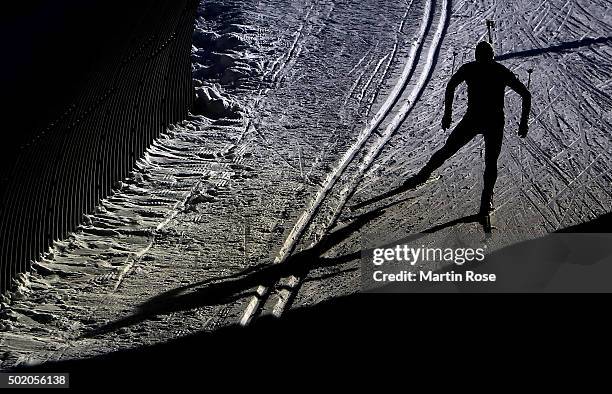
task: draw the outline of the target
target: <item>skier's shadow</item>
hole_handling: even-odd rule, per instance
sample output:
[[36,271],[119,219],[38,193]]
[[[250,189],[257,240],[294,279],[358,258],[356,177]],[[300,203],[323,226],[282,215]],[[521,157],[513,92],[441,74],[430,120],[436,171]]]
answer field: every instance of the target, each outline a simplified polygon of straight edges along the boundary
[[[125,318],[109,323],[84,334],[83,337],[90,337],[111,332],[121,328],[131,326],[160,315],[189,310],[200,307],[226,304],[251,295],[255,295],[254,289],[259,285],[272,285],[281,278],[293,275],[303,278],[311,269],[336,266],[360,259],[361,251],[333,258],[321,257],[324,253],[350,236],[361,229],[365,224],[384,213],[381,211],[361,216],[345,226],[327,235],[313,247],[294,254],[286,262],[279,264],[268,264],[244,270],[237,274],[206,280],[174,289],[155,296],[139,306],[134,314]],[[335,274],[326,274],[327,278]]]
[[[332,267],[359,260],[368,250],[361,250],[333,258],[321,257],[327,251],[361,229],[367,223],[382,215],[384,211],[378,210],[357,217],[349,224],[324,237],[315,247],[296,253],[283,264],[271,264],[248,269],[233,275],[203,281],[171,290],[154,297],[139,306],[135,314],[103,326],[83,335],[86,338],[111,332],[121,328],[134,325],[159,315],[188,310],[204,306],[225,304],[255,294],[253,290],[257,285],[273,285],[278,279],[291,275],[304,277],[310,270],[321,267]],[[495,265],[499,267],[511,265],[502,258],[506,255],[515,256],[535,250],[558,250],[558,239],[544,238],[517,244],[498,252]],[[402,242],[410,242],[458,224],[475,222],[478,220],[477,215],[468,215],[432,227],[402,240]],[[611,214],[606,214],[590,222],[564,229],[557,232],[599,232],[609,228]],[[549,278],[551,270],[545,270],[537,275],[542,278]],[[323,275],[329,277],[344,272],[358,270],[356,268]],[[552,265],[556,267],[560,264],[554,260]],[[288,306],[292,305],[290,299]],[[446,268],[439,272],[445,272]]]
[[[134,314],[99,327],[83,335],[85,337],[91,337],[108,333],[126,327],[132,326],[157,316],[194,309],[199,307],[221,305],[230,303],[251,295],[255,295],[254,288],[259,285],[272,285],[279,279],[292,275],[303,277],[311,270],[322,267],[332,267],[358,260],[368,250],[361,250],[333,258],[321,257],[324,253],[350,236],[361,229],[367,223],[384,214],[384,210],[378,209],[354,218],[351,223],[326,236],[314,247],[297,253],[290,257],[285,263],[279,264],[268,263],[263,266],[248,268],[238,273],[218,278],[209,279],[170,290],[151,298],[139,306]],[[478,220],[476,215],[470,215],[435,226],[413,235],[403,241],[414,241],[428,234],[462,223],[467,223]],[[319,279],[331,277],[338,274],[348,272],[345,270],[334,273],[326,274]],[[290,307],[293,299],[289,299],[287,306]],[[358,268],[352,268],[348,271],[354,271]]]

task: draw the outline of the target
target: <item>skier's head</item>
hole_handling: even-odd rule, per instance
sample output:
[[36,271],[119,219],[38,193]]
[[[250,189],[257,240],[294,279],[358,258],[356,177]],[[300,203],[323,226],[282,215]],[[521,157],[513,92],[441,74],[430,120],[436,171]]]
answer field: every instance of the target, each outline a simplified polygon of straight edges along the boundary
[[492,45],[485,41],[482,41],[477,44],[475,52],[475,57],[476,61],[481,62],[489,62],[493,61],[494,57],[494,51]]

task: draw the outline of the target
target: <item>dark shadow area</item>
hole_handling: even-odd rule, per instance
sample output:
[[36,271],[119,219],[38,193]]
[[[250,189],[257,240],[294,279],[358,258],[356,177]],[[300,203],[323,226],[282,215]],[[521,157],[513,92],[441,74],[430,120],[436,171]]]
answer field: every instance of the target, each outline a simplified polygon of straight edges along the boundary
[[551,46],[544,48],[536,48],[503,54],[495,57],[496,60],[501,61],[513,58],[520,58],[536,56],[545,53],[557,53],[592,45],[601,44],[607,44],[612,43],[612,37],[601,37],[597,38],[586,38],[579,40],[561,43],[561,44]]
[[[567,347],[559,348],[559,337],[549,333],[568,329],[568,324],[579,321],[582,325],[594,317],[587,309],[569,307],[567,303],[553,303],[550,297],[492,296],[490,303],[475,294],[456,297],[410,294],[356,294],[327,301],[312,307],[291,310],[281,319],[262,317],[246,328],[234,325],[211,332],[201,332],[159,344],[115,352],[81,360],[66,360],[22,369],[18,372],[69,372],[72,388],[116,389],[154,387],[180,387],[188,385],[203,391],[211,387],[245,388],[294,387],[310,384],[329,387],[333,381],[345,387],[375,382],[377,389],[392,381],[395,390],[399,381],[404,381],[409,364],[418,363],[429,370],[440,363],[441,355],[451,361],[471,352],[484,350],[506,358],[509,354],[524,357],[526,336],[533,338],[535,347],[528,350],[541,354],[549,347],[566,355]],[[607,326],[602,315],[600,322],[591,330],[603,332]],[[413,363],[397,356],[409,357]]]
[[[416,294],[355,294],[323,302],[315,306],[290,310],[281,319],[262,317],[246,328],[234,325],[211,332],[202,332],[159,344],[118,351],[83,360],[67,360],[20,368],[19,372],[70,372],[72,387],[136,387],[191,384],[200,387],[214,383],[252,386],[264,376],[293,380],[297,374],[307,374],[320,381],[326,377],[349,379],[340,370],[361,366],[368,372],[378,371],[382,357],[390,357],[388,363],[397,363],[397,354],[409,354],[424,363],[438,362],[441,349],[457,353],[462,348],[471,351],[489,335],[494,342],[486,342],[497,352],[510,350],[525,338],[516,333],[528,333],[538,340],[538,350],[542,351],[548,338],[552,341],[551,346],[558,347],[558,338],[549,334],[544,324],[550,324],[555,331],[575,321],[585,322],[592,312],[587,308],[575,308],[566,302],[553,303],[550,297],[492,296],[492,303],[484,303],[482,298],[465,298],[470,296],[452,297]],[[592,221],[567,228],[560,232],[594,231],[611,224],[612,214],[606,214]],[[533,240],[510,248],[528,249]],[[607,328],[603,321],[597,327]],[[415,341],[424,335],[429,339]],[[405,362],[399,364],[405,373]],[[588,265],[594,260],[583,260]]]
[[199,282],[168,291],[152,298],[139,306],[136,312],[132,315],[99,328],[86,335],[90,337],[111,332],[120,328],[137,324],[157,315],[188,310],[209,305],[216,305],[225,304],[250,295],[254,295],[254,289],[259,285],[273,284],[280,279],[292,275],[303,277],[311,270],[320,267],[331,267],[359,259],[361,254],[358,252],[334,258],[321,257],[324,253],[356,232],[368,222],[381,213],[363,216],[347,225],[336,230],[325,237],[314,247],[294,254],[283,264],[271,264],[246,270],[238,274]]
[[[156,316],[205,306],[225,304],[254,294],[253,289],[259,285],[272,285],[280,279],[292,275],[305,278],[310,270],[322,267],[332,267],[360,259],[371,250],[362,250],[332,258],[321,257],[324,253],[361,229],[365,224],[382,215],[384,211],[376,211],[359,217],[325,237],[314,247],[295,254],[283,264],[271,264],[250,268],[236,274],[195,283],[171,290],[154,297],[139,306],[134,314],[96,329],[85,336],[90,337],[106,334],[121,328],[134,325]],[[547,284],[561,265],[566,263],[585,265],[592,264],[611,254],[612,246],[601,242],[603,238],[591,236],[571,240],[569,248],[556,234],[572,234],[575,239],[578,233],[597,233],[608,227],[612,219],[612,214],[606,214],[595,219],[534,240],[525,241],[507,247],[488,255],[483,269],[488,273],[496,273],[507,280],[511,288],[504,288],[504,283],[470,285],[464,288],[454,284],[435,284],[427,283],[416,285],[411,284],[411,291],[469,291],[485,291],[492,292],[516,290],[515,283],[521,283],[526,291],[538,291]],[[434,233],[458,224],[478,222],[478,215],[470,215],[437,225],[401,240],[402,244],[412,242],[430,233]],[[475,270],[474,266],[466,264],[462,266],[452,266],[439,271],[463,273],[467,270]],[[402,292],[394,284],[377,290],[381,292]],[[320,278],[329,278],[339,273],[328,273]],[[290,309],[293,301],[292,297],[287,304]]]
[[127,176],[148,146],[168,125],[185,119],[194,99],[190,57],[196,0],[165,1],[161,0],[101,1],[59,0],[24,2],[2,9],[0,35],[4,55],[0,64],[1,91],[3,106],[2,146],[0,150],[0,269],[0,293],[8,288],[17,273],[29,271],[31,263],[55,240],[63,238],[81,222],[84,214],[92,212],[98,201],[112,192],[117,181]]
[[612,212],[605,214],[601,215],[594,219],[586,222],[570,226],[563,229],[558,230],[557,233],[612,233]]
[[[57,0],[52,2],[42,1],[15,2],[2,12],[0,27],[0,40],[3,50],[3,59],[0,63],[0,80],[2,84],[2,100],[5,105],[3,122],[6,127],[2,133],[3,141],[19,143],[31,138],[33,133],[58,117],[65,111],[89,77],[90,73],[112,59],[112,51],[124,45],[124,37],[129,33],[129,27],[145,4],[138,0],[120,6],[119,2],[95,0],[86,1],[70,0]],[[112,34],[106,25],[108,18],[114,17],[113,29],[119,34]],[[2,160],[3,166],[15,157],[3,155]]]
[[495,274],[498,279],[494,282],[423,282],[390,284],[377,289],[378,292],[500,292],[612,292],[612,236],[610,232],[612,225],[612,213],[607,213],[587,222],[569,227],[538,238],[516,243],[487,254],[484,262],[475,262],[458,265],[453,264],[435,272],[444,274],[450,272],[465,275],[467,271],[484,274]]

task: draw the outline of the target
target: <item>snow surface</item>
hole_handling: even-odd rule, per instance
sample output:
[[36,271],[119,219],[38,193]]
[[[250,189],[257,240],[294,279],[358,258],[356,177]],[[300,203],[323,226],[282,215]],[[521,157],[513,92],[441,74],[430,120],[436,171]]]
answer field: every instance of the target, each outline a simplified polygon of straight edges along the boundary
[[[492,40],[500,60],[527,83],[527,69],[534,69],[530,86],[534,98],[528,139],[521,140],[516,135],[521,100],[511,92],[507,96],[505,137],[495,195],[497,229],[489,243],[493,249],[593,219],[610,210],[612,56],[610,3],[602,0],[478,1],[455,0],[359,1],[210,0],[201,4],[193,39],[193,72],[199,103],[196,114],[171,128],[151,146],[130,177],[91,214],[77,232],[57,243],[36,265],[38,272],[21,278],[22,286],[3,305],[2,336],[3,366],[89,356],[166,340],[187,334],[251,320],[254,312],[282,314],[291,301],[296,308],[359,290],[360,234],[391,234],[398,237],[417,233],[476,212],[482,184],[482,141],[476,138],[441,168],[442,178],[423,187],[374,218],[338,236],[353,220],[344,205],[380,194],[419,169],[448,136],[440,128],[444,88],[454,68],[471,59],[475,44],[486,37],[485,19],[497,21]],[[422,242],[435,243],[451,230],[483,235],[477,223],[459,223],[426,236]],[[300,261],[300,256],[313,263],[295,272],[289,269],[270,277],[255,274],[275,265]],[[455,101],[454,121],[465,111],[466,95],[462,86]],[[270,296],[259,302],[252,298],[253,291]]]

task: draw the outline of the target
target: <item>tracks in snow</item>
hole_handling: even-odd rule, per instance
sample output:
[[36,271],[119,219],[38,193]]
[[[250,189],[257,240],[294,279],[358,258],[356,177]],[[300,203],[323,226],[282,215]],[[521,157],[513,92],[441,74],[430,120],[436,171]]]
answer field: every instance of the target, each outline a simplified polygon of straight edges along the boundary
[[[432,27],[435,11],[435,4],[433,0],[427,0],[419,31],[412,44],[408,59],[400,77],[380,109],[366,127],[360,133],[354,144],[349,148],[326,178],[308,206],[298,219],[279,251],[273,263],[278,264],[286,263],[300,243],[306,231],[315,224],[314,220],[340,180],[358,155],[364,155],[359,165],[343,188],[337,195],[331,218],[323,223],[319,231],[324,236],[333,228],[345,204],[353,194],[363,175],[371,166],[391,137],[398,129],[422,93],[433,71],[437,56],[449,15],[449,0],[442,0],[439,17],[428,50],[427,56],[420,74],[410,92],[404,92],[410,83],[419,63],[421,52],[425,49],[427,36]],[[246,325],[262,312],[266,304],[273,304],[272,313],[278,317],[282,314],[301,282],[301,277],[293,275],[281,279],[278,283],[283,285],[276,292],[276,297],[270,297],[275,284],[262,284],[258,286],[256,293],[249,302],[240,321],[241,325]],[[393,118],[389,118],[392,111],[401,99],[405,100]],[[382,134],[374,132],[382,125],[383,121],[389,121]],[[309,247],[315,247],[321,240],[312,243]]]

